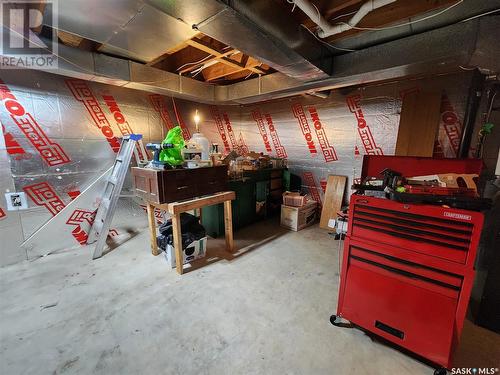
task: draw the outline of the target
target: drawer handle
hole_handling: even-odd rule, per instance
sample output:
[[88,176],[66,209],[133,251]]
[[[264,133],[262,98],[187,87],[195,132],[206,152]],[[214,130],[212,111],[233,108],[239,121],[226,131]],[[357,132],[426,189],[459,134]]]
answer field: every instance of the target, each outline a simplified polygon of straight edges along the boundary
[[432,279],[427,277],[415,274],[393,267],[386,265],[370,260],[353,255],[348,256],[352,259],[372,265],[372,266],[380,268],[392,273],[400,275],[408,278],[415,279],[430,283],[450,289],[456,291],[460,291],[460,287],[448,284],[441,281]]
[[377,320],[375,322],[375,327],[398,338],[400,339],[404,339],[404,332],[388,325]]

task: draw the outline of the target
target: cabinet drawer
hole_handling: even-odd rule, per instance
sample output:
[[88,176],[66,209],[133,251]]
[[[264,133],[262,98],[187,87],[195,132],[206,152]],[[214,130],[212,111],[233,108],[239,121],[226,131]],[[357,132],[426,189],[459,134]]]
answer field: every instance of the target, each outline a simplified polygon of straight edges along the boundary
[[457,303],[457,299],[411,283],[412,278],[355,260],[350,259],[345,284],[345,295],[340,315],[358,325],[418,354],[423,356],[436,363],[447,366],[452,341]]

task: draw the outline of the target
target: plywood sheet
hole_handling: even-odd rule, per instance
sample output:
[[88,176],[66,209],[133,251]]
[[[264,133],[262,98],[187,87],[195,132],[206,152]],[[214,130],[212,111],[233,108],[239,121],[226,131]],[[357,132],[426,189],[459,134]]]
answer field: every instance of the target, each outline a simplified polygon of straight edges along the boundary
[[439,124],[441,96],[441,91],[436,90],[432,92],[419,92],[406,95],[403,100],[397,141],[395,155],[400,156],[411,156],[432,157],[434,146]]
[[337,215],[337,212],[341,209],[345,187],[347,181],[347,177],[343,176],[329,175],[327,181],[326,189],[324,197],[324,201],[320,221],[320,228],[327,229],[332,229],[328,225],[330,219],[336,219]]

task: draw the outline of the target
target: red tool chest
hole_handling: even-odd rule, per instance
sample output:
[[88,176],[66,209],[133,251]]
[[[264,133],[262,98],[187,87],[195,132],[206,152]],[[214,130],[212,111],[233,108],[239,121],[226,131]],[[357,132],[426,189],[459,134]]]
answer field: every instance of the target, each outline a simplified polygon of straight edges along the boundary
[[[405,204],[387,199],[352,194],[349,212],[349,225],[344,250],[337,315],[402,347],[446,368],[451,368],[451,355],[459,339],[465,317],[474,277],[474,262],[483,222],[483,213],[423,204]],[[409,176],[445,173],[479,173],[482,163],[454,160],[444,166],[434,159],[428,158],[369,156],[364,162],[363,176],[377,176],[383,169],[388,167]],[[412,163],[418,166],[418,172],[411,169]],[[389,163],[384,163],[384,158],[390,158]]]

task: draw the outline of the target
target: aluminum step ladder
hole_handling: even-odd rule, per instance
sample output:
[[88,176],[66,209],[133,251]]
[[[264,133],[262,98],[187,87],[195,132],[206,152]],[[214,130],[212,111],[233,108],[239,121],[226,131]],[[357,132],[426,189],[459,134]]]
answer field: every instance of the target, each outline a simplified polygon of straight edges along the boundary
[[148,154],[144,145],[142,141],[142,139],[140,139],[136,141],[136,147],[134,147],[134,156],[136,163],[137,167],[143,167],[147,165],[149,163]]
[[98,209],[87,240],[87,245],[97,241],[93,254],[93,259],[101,257],[106,241],[108,233],[116,207],[117,202],[120,195],[130,162],[138,141],[143,137],[139,134],[131,134],[123,137],[121,145],[113,166],[111,174],[106,183],[101,202]]

